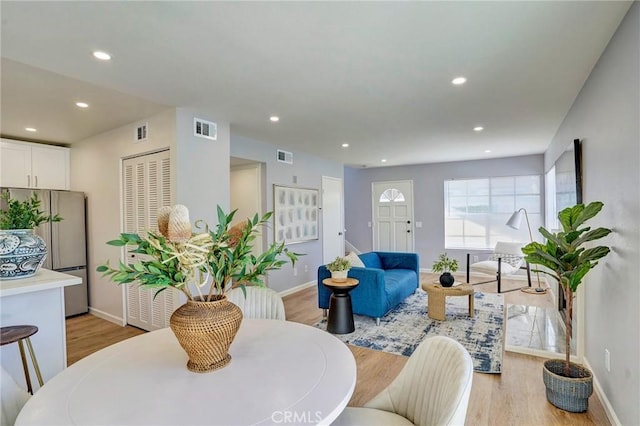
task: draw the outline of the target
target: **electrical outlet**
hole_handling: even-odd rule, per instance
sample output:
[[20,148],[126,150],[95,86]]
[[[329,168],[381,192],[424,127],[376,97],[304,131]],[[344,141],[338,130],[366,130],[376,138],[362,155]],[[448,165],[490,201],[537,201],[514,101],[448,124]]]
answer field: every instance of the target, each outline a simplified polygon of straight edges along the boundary
[[368,221],[370,222],[367,222],[367,225],[370,229],[372,226],[372,222]]
[[307,273],[308,271],[308,265],[304,265],[304,272]]
[[476,255],[471,256],[473,257],[473,262],[476,263],[479,261],[479,257],[480,256]]
[[293,267],[293,275],[296,276],[297,276],[297,267]]
[[608,349],[605,349],[605,367],[607,372],[611,372],[610,353]]

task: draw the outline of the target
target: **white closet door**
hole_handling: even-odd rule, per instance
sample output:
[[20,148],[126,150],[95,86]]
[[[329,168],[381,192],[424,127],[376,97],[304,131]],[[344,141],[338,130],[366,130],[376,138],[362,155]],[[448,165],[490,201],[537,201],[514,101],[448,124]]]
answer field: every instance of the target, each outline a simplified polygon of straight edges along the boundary
[[[123,182],[124,232],[144,233],[149,230],[157,231],[157,212],[162,206],[171,206],[170,179],[170,165],[169,150],[161,152],[123,160]],[[126,316],[128,324],[150,331],[167,327],[173,310],[178,306],[179,300],[175,290],[169,289],[162,292],[154,299],[154,291],[142,288],[137,284],[129,284],[126,288]],[[135,263],[141,255],[126,253],[126,263]]]

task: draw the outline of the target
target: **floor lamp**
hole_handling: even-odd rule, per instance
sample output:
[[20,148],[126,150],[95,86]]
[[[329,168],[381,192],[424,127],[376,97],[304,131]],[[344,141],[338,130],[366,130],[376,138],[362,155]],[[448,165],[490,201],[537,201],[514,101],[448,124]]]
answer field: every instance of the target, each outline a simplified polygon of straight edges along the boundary
[[[505,225],[517,230],[520,228],[522,221],[522,217],[524,216],[526,220],[530,238],[530,241],[533,242],[532,233],[528,216],[526,209],[520,208],[514,212]],[[536,274],[538,287],[534,288],[527,287],[520,290],[530,294],[537,294],[541,295],[546,294],[547,290],[546,288],[542,288],[540,283],[539,272],[536,271]]]

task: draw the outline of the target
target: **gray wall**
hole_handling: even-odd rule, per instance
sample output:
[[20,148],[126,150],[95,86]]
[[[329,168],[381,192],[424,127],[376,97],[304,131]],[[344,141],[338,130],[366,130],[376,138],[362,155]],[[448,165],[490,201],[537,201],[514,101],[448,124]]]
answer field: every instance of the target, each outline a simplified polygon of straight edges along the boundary
[[[417,165],[363,169],[345,168],[345,209],[346,239],[363,252],[372,250],[372,230],[367,225],[372,219],[371,183],[376,181],[413,180],[414,200],[414,222],[422,221],[424,227],[415,229],[415,248],[420,257],[421,268],[430,268],[438,255],[444,251],[444,181],[457,178],[473,178],[543,174],[543,155],[532,155],[519,157]],[[447,250],[449,255],[458,259],[462,270],[466,262],[466,250]],[[541,200],[541,211],[544,212],[543,204],[545,200]],[[521,228],[525,236],[527,232]],[[541,185],[545,185],[542,178]]]
[[[238,136],[231,135],[231,156],[261,162],[266,165],[266,211],[273,211],[273,184],[321,189],[322,176],[328,176],[343,179],[343,165],[303,153],[294,151],[294,163],[290,165],[276,161],[276,151],[279,147],[259,141]],[[288,245],[289,249],[296,252],[305,254],[296,265],[297,275],[293,274],[292,266],[286,265],[281,270],[270,272],[267,285],[277,291],[282,291],[315,280],[317,275],[317,267],[323,263],[322,238],[313,241]],[[271,243],[274,237],[273,232],[267,232],[267,242]],[[322,235],[322,224],[320,223],[320,238]],[[297,183],[293,181],[295,176]]]
[[[601,214],[593,220],[592,226],[612,227],[614,232],[602,242],[612,247],[612,253],[587,275],[583,284],[585,297],[585,356],[622,425],[640,425],[640,313],[640,231],[639,227],[640,209],[640,131],[639,126],[640,118],[640,4],[635,2],[590,75],[545,154],[545,164],[548,169],[572,140],[577,137],[583,140],[583,196],[585,204],[598,199],[605,204]],[[611,356],[611,373],[604,368],[604,350],[609,349]]]

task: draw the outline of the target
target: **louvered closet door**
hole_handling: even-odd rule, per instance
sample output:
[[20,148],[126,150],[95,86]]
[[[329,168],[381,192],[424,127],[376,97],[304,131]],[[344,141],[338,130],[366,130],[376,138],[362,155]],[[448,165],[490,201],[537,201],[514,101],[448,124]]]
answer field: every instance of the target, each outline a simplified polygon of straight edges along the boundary
[[[144,233],[148,230],[157,231],[157,212],[162,206],[171,206],[170,181],[170,165],[169,150],[161,152],[123,160],[124,232]],[[136,284],[129,284],[126,288],[126,315],[128,324],[150,331],[167,327],[169,323],[170,316],[179,303],[177,293],[172,289],[165,290],[154,299],[154,291],[142,288]],[[142,256],[126,252],[126,263],[134,263]]]

